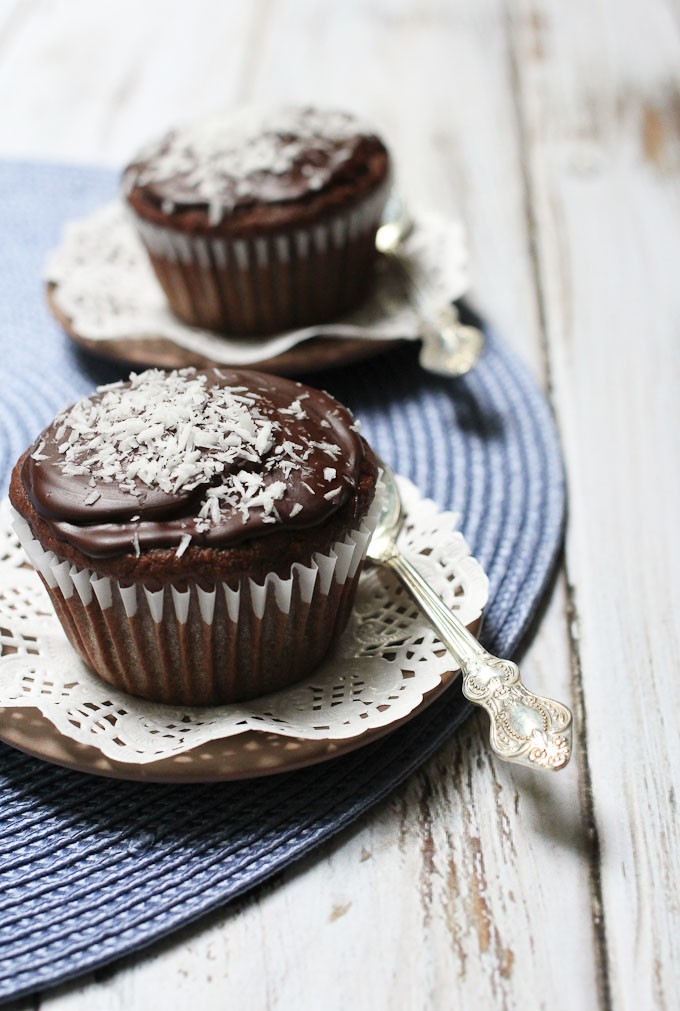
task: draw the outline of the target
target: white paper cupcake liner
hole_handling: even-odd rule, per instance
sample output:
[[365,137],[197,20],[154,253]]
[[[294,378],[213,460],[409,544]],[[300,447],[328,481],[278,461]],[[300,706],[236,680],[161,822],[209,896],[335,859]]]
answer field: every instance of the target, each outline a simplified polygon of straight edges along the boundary
[[347,212],[336,216],[328,222],[297,228],[288,233],[275,235],[269,238],[259,236],[252,239],[196,236],[146,221],[132,214],[132,218],[148,250],[156,256],[177,264],[189,264],[208,269],[214,265],[221,269],[233,267],[243,271],[252,267],[270,267],[275,264],[287,264],[297,259],[306,258],[314,252],[324,254],[330,249],[341,249],[350,241],[373,229],[380,219],[389,188],[384,184],[362,202]]
[[[42,580],[25,563],[25,555],[10,524],[8,501],[0,502],[0,708],[5,714],[0,733],[23,724],[19,717],[25,712],[27,726],[33,727],[31,710],[37,709],[65,739],[93,747],[109,760],[145,766],[176,755],[195,772],[194,778],[209,778],[200,749],[193,764],[190,754],[201,745],[221,740],[242,769],[261,775],[263,753],[295,759],[299,742],[364,742],[410,716],[431,693],[451,678],[451,660],[428,622],[390,572],[375,566],[363,567],[346,630],[313,673],[284,690],[243,703],[198,708],[157,704],[131,695],[106,683],[77,658],[56,616]],[[457,527],[457,517],[422,498],[410,482],[398,477],[406,517],[399,539],[401,549],[466,625],[478,619],[488,596],[488,582]],[[30,750],[47,749],[47,738],[31,739]]]
[[259,335],[310,324],[336,316],[354,306],[367,291],[375,254],[374,238],[389,191],[385,183],[354,207],[314,225],[245,238],[195,235],[147,221],[132,212],[132,218],[170,305],[178,317],[193,326],[234,333]]
[[103,679],[125,691],[162,702],[189,705],[209,705],[249,698],[279,689],[303,677],[319,661],[343,629],[349,614],[359,573],[379,512],[378,495],[361,525],[332,546],[328,554],[314,553],[309,565],[294,563],[286,579],[271,571],[260,584],[245,577],[235,589],[223,581],[207,587],[190,582],[181,587],[170,582],[155,592],[139,583],[127,585],[89,569],[81,569],[42,547],[24,518],[13,510],[13,527],[29,559],[42,578],[65,631],[76,651]]
[[[67,223],[58,248],[50,255],[45,272],[50,301],[62,320],[67,319],[75,340],[119,360],[161,365],[208,362],[236,367],[255,367],[295,349],[305,367],[312,367],[313,348],[308,359],[303,344],[313,338],[348,339],[355,342],[415,339],[419,333],[421,308],[415,307],[404,284],[400,261],[390,256],[379,263],[374,287],[360,306],[335,320],[256,339],[231,336],[186,325],[172,313],[129,214],[119,202],[106,205],[89,216]],[[468,285],[465,231],[459,221],[436,212],[414,208],[413,227],[399,248],[417,278],[422,304],[430,312],[462,296]]]

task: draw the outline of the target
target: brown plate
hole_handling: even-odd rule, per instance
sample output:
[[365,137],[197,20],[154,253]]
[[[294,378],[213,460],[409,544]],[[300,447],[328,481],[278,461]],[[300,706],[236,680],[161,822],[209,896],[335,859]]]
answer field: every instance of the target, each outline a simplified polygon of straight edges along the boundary
[[[63,735],[35,708],[0,708],[0,740],[30,755],[74,770],[113,778],[145,782],[184,783],[238,780],[291,771],[344,755],[377,740],[402,726],[427,708],[452,684],[460,672],[452,670],[442,675],[442,681],[423,697],[422,701],[410,714],[383,727],[373,728],[353,738],[337,740],[307,740],[254,731],[207,743],[183,754],[142,765],[113,761],[94,747],[78,743]],[[476,636],[481,626],[481,616],[468,627]]]
[[[125,365],[168,368],[229,366],[228,362],[218,362],[178,344],[166,337],[146,338],[136,337],[95,340],[77,332],[58,304],[58,285],[51,281],[47,286],[47,299],[50,310],[75,344],[96,355]],[[295,375],[315,372],[365,360],[402,343],[397,340],[379,340],[355,338],[312,337],[277,356],[254,363],[246,368],[283,375]]]

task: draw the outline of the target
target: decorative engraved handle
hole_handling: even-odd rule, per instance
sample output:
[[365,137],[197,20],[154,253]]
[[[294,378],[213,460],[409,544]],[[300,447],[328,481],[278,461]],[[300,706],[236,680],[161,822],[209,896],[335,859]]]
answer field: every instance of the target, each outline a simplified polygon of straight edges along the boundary
[[446,376],[462,376],[473,369],[480,357],[484,347],[484,334],[477,328],[464,325],[459,321],[457,308],[452,304],[447,304],[439,309],[435,316],[422,316],[420,324],[420,334],[422,341],[419,359],[420,366],[429,372]]
[[571,754],[571,711],[561,703],[533,694],[522,684],[518,668],[513,662],[495,657],[487,652],[404,556],[396,552],[382,557],[382,561],[391,567],[459,664],[463,676],[462,691],[468,699],[486,710],[491,719],[490,736],[491,747],[504,760],[554,772],[566,766]]
[[383,252],[389,256],[395,270],[401,277],[403,283],[418,311],[419,317],[418,328],[422,343],[419,358],[420,365],[425,370],[442,376],[455,377],[464,375],[474,368],[484,349],[485,339],[483,332],[475,327],[464,325],[460,322],[457,308],[451,303],[445,303],[435,309],[424,295],[416,273],[406,257],[402,256],[397,249],[385,249],[383,244]]
[[493,749],[505,760],[553,771],[559,770],[568,763],[571,752],[571,714],[568,708],[559,702],[532,693],[522,684],[518,667],[511,661],[496,658],[484,650],[477,656],[460,660],[463,677],[462,691],[469,700],[485,708],[491,719],[490,738]]

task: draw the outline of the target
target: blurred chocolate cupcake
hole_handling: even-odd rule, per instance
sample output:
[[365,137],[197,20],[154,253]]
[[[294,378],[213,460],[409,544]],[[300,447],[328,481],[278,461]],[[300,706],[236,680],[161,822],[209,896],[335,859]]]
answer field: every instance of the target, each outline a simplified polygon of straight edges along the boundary
[[84,661],[108,682],[132,694],[169,704],[206,705],[242,700],[277,690],[305,676],[317,665],[346,624],[374,519],[377,470],[374,455],[357,431],[350,412],[327,394],[291,381],[254,372],[188,369],[166,374],[154,369],[100,390],[61,414],[23,455],[13,471],[10,493],[17,533],[44,582],[69,639]]
[[141,237],[173,312],[188,324],[236,335],[262,335],[327,321],[355,307],[369,291],[376,256],[375,235],[387,195],[389,180],[389,157],[385,145],[373,131],[347,112],[303,108],[251,109],[211,117],[174,130],[141,151],[124,172],[123,189]]

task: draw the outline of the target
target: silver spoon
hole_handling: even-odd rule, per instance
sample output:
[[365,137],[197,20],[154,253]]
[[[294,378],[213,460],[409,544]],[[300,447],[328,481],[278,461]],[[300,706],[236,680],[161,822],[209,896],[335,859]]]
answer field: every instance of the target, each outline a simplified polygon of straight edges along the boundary
[[492,749],[501,759],[538,769],[555,771],[565,767],[571,757],[572,737],[572,713],[563,703],[533,694],[522,683],[518,667],[514,662],[496,657],[486,651],[400,551],[396,542],[404,520],[400,494],[393,472],[381,460],[384,501],[377,527],[369,544],[368,559],[393,571],[434,629],[459,666],[462,674],[462,690],[466,698],[485,709],[490,717],[490,741]]
[[445,376],[460,376],[466,374],[476,365],[484,346],[484,334],[477,328],[461,324],[456,306],[449,302],[443,305],[434,313],[424,297],[416,276],[403,252],[403,243],[413,229],[413,221],[399,196],[392,196],[388,202],[384,218],[376,234],[376,247],[390,262],[399,273],[406,289],[419,311],[419,335],[422,341],[419,361],[422,367],[428,371]]

